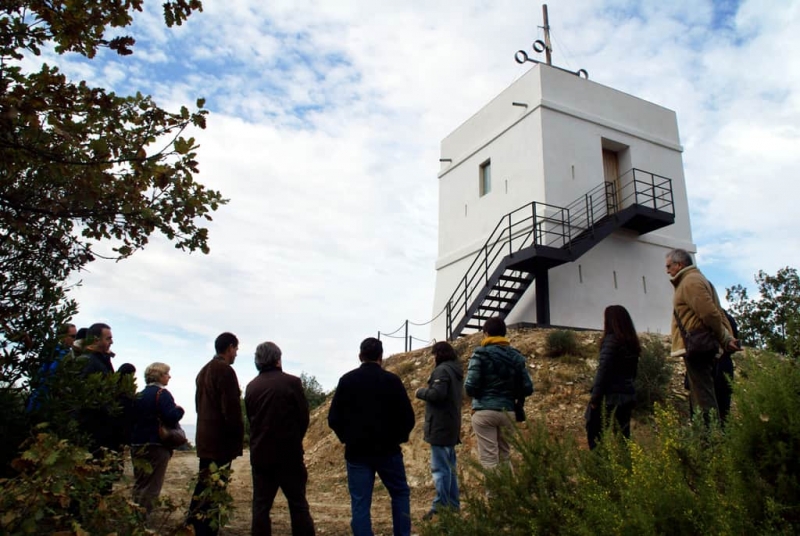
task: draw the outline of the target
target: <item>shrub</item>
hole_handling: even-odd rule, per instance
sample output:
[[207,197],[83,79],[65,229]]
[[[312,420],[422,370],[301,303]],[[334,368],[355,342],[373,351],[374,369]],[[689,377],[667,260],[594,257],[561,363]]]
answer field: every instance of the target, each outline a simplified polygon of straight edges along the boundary
[[707,428],[700,417],[688,424],[675,410],[655,405],[653,434],[645,444],[625,440],[614,434],[606,434],[595,451],[580,450],[573,439],[551,436],[542,422],[512,438],[516,461],[513,472],[507,466],[488,471],[474,465],[466,467],[484,478],[485,490],[464,489],[464,502],[468,516],[445,512],[432,524],[423,525],[421,533],[427,536],[443,534],[465,536],[551,534],[596,534],[600,528],[607,534],[800,534],[800,421],[796,417],[797,396],[800,391],[800,364],[777,355],[760,354],[740,359],[740,374],[734,386],[734,411],[730,416],[724,431],[714,423]]
[[13,468],[19,472],[15,477],[0,480],[0,533],[9,535],[62,533],[67,534],[146,534],[142,521],[144,512],[127,498],[117,493],[105,493],[117,477],[115,470],[120,460],[119,456],[108,453],[101,462],[95,461],[87,451],[44,431],[41,426],[39,432],[26,446],[22,456],[13,462]]
[[674,411],[660,409],[656,414],[657,432],[652,445],[647,449],[608,432],[595,451],[579,449],[574,438],[551,436],[542,422],[525,434],[519,434],[511,441],[520,456],[513,469],[501,466],[495,470],[474,469],[484,477],[486,497],[478,490],[465,490],[464,502],[469,511],[468,517],[443,512],[435,524],[423,526],[422,534],[428,536],[447,534],[462,536],[552,534],[597,534],[600,527],[607,534],[747,534],[755,532],[743,503],[739,473],[726,454],[724,438],[720,430],[708,432],[698,420],[696,426],[688,428]]
[[[198,503],[208,507],[195,513],[199,519],[208,520],[212,530],[216,531],[226,525],[230,520],[235,509],[234,500],[229,490],[229,483],[234,472],[231,463],[221,467],[212,462],[209,467],[208,472],[205,476],[207,485],[199,495],[193,496],[193,499],[197,499]],[[192,494],[197,486],[197,479],[193,479],[190,483],[188,488]]]
[[300,376],[305,396],[311,410],[315,409],[323,404],[327,396],[322,387],[317,380],[315,376],[302,372]]
[[546,340],[546,352],[549,357],[558,357],[568,355],[577,355],[579,352],[579,345],[574,331],[566,330],[556,330],[548,333]]
[[462,493],[462,501],[470,513],[467,517],[445,510],[436,519],[436,523],[424,525],[421,531],[423,535],[493,536],[497,534],[557,534],[568,524],[577,491],[576,469],[578,457],[580,452],[571,436],[551,436],[542,421],[525,431],[519,431],[508,440],[518,455],[513,456],[515,466],[501,465],[493,470],[482,468],[474,462],[466,464],[466,470],[477,474],[479,480],[484,481],[485,489],[465,488]]
[[776,530],[785,530],[788,526],[800,528],[800,421],[797,417],[798,401],[800,397],[800,366],[796,360],[765,352],[760,352],[738,359],[739,371],[734,386],[735,419],[729,422],[727,431],[734,456],[733,464],[743,472],[750,492],[752,515],[766,524],[774,525]]
[[673,372],[671,367],[667,360],[668,352],[662,340],[656,336],[649,336],[642,343],[642,353],[639,360],[637,376],[635,383],[637,395],[637,408],[652,411],[654,404],[664,402]]

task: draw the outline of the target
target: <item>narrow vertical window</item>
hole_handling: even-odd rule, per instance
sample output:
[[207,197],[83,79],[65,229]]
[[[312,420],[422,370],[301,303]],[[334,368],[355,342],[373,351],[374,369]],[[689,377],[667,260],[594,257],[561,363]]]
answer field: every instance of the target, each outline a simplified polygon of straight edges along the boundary
[[618,287],[617,279],[617,275],[616,271],[613,271],[614,287],[616,290]]
[[479,188],[481,197],[487,194],[491,191],[491,160],[488,160],[480,165],[480,173],[479,171],[480,181]]
[[644,294],[647,294],[646,277],[644,276],[642,276],[642,281]]
[[582,269],[582,265],[579,264],[578,267],[579,283],[583,284]]

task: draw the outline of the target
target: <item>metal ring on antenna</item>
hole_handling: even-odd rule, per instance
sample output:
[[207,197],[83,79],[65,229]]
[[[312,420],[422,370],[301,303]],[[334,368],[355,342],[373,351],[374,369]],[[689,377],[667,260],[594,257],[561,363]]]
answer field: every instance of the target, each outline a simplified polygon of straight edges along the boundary
[[589,79],[588,72],[584,69],[579,69],[576,73],[577,76],[582,77],[588,80]]
[[516,62],[520,64],[524,64],[526,62],[531,61],[528,56],[526,52],[522,50],[520,50],[515,53],[515,58]]
[[541,40],[537,40],[533,42],[532,47],[536,52],[541,53],[545,51],[546,49],[546,44]]

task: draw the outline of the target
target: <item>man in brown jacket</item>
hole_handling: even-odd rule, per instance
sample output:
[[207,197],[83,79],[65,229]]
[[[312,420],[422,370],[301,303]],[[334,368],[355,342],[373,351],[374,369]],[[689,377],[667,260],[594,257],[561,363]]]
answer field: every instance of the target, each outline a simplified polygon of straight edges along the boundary
[[252,535],[272,536],[270,511],[279,487],[283,492],[288,502],[293,536],[314,536],[315,531],[306,496],[306,488],[308,476],[303,457],[303,440],[309,424],[309,408],[300,378],[284,373],[281,367],[281,349],[272,342],[264,342],[255,349],[255,364],[260,374],[248,384],[245,394],[245,405],[250,428],[250,456],[253,483]]
[[188,523],[194,527],[196,536],[216,535],[219,529],[215,513],[217,506],[214,502],[200,495],[211,486],[209,480],[212,472],[230,464],[234,458],[242,455],[244,428],[241,407],[241,393],[236,374],[232,367],[237,354],[239,341],[235,335],[227,332],[219,335],[215,341],[216,356],[202,368],[196,379],[196,408],[197,414],[196,447],[199,460],[199,475],[190,506]]
[[[700,409],[707,424],[712,408],[719,419],[719,410],[715,395],[714,380],[714,361],[722,354],[723,349],[732,352],[740,349],[738,342],[732,335],[732,329],[722,309],[717,295],[713,287],[693,263],[691,256],[684,249],[673,249],[666,255],[666,270],[675,289],[673,304],[674,310],[671,327],[672,357],[683,357],[688,377],[693,406]],[[676,316],[687,333],[699,329],[708,329],[719,343],[719,348],[704,355],[687,355],[684,340]]]

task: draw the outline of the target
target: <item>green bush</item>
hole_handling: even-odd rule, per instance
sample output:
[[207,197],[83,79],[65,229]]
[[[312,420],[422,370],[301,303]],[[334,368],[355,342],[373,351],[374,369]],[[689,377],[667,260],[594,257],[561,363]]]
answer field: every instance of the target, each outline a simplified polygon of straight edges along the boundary
[[465,514],[443,513],[433,523],[422,526],[422,534],[428,536],[444,534],[466,536],[553,534],[580,535],[607,534],[796,534],[800,532],[800,420],[796,418],[800,378],[800,365],[779,356],[765,354],[740,359],[740,373],[735,386],[733,412],[724,431],[715,425],[708,429],[699,418],[689,423],[674,410],[655,404],[653,434],[642,444],[608,433],[594,452],[579,448],[572,438],[550,436],[543,422],[512,437],[514,468],[502,467],[488,471],[473,464],[465,467],[483,481],[485,488],[463,490]]
[[555,330],[547,334],[545,350],[548,356],[553,357],[559,357],[567,355],[575,355],[579,354],[579,347],[576,335],[574,331],[566,330]]
[[315,376],[302,372],[300,376],[305,396],[312,411],[323,404],[327,396],[322,387],[317,380]]
[[655,403],[663,403],[666,399],[667,392],[673,372],[672,368],[667,360],[668,350],[659,336],[649,336],[642,341],[642,353],[639,360],[637,376],[635,383],[637,398],[637,408],[652,411]]
[[738,361],[737,379],[734,383],[735,418],[727,426],[727,433],[730,438],[733,462],[743,473],[751,493],[753,515],[767,523],[772,523],[782,530],[789,526],[797,529],[800,525],[800,439],[800,420],[798,416],[798,402],[800,398],[800,366],[796,360],[765,352],[759,352]]
[[87,451],[53,435],[40,430],[26,445],[21,457],[13,461],[13,467],[18,473],[12,478],[0,479],[0,534],[12,535],[61,533],[66,534],[146,534],[143,524],[143,510],[119,493],[104,493],[117,477],[115,470],[120,461],[119,456],[109,454],[101,462],[94,460]]
[[[230,520],[235,509],[234,500],[229,491],[229,483],[234,473],[231,463],[220,467],[212,462],[209,467],[209,472],[205,475],[207,479],[205,489],[198,495],[192,497],[201,504],[205,504],[210,507],[203,512],[197,512],[198,519],[207,520],[212,530],[217,530],[225,526]],[[193,493],[197,483],[197,478],[190,482],[188,489]]]
[[423,525],[421,533],[428,536],[448,535],[459,536],[493,536],[499,534],[523,535],[534,534],[556,534],[569,524],[577,492],[576,470],[580,451],[571,436],[550,436],[544,423],[539,422],[528,430],[519,432],[509,439],[519,458],[514,457],[513,467],[502,465],[493,470],[484,469],[474,462],[466,465],[466,470],[474,473],[486,486],[480,489],[469,487],[462,490],[462,503],[470,514],[463,516],[453,512],[443,511],[436,519],[436,523]]

